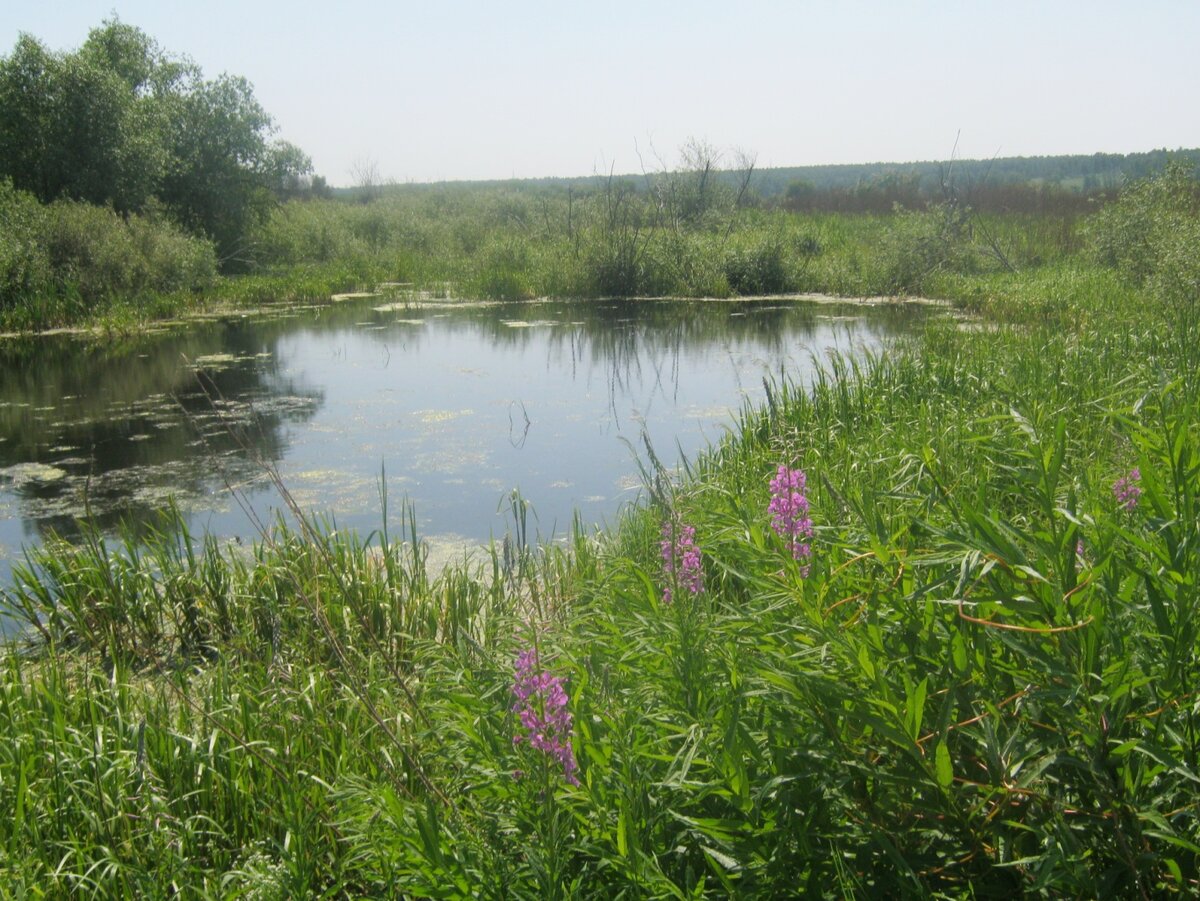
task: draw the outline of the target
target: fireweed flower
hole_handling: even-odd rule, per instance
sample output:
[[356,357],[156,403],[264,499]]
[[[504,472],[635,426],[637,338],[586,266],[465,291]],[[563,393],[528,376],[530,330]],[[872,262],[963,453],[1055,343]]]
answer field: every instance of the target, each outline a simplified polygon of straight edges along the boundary
[[1126,476],[1119,479],[1115,482],[1112,489],[1115,499],[1123,510],[1132,511],[1137,507],[1139,498],[1142,492],[1138,484],[1140,480],[1140,468],[1134,467]]
[[[772,517],[771,525],[776,534],[788,542],[793,558],[798,561],[811,557],[812,551],[810,540],[813,533],[813,524],[809,514],[809,502],[805,494],[806,475],[802,469],[790,469],[784,464],[780,464],[776,475],[770,482],[771,499],[767,509]],[[801,572],[806,576],[808,571],[807,565]]]
[[663,523],[660,547],[664,566],[664,573],[669,584],[663,589],[663,602],[669,604],[673,599],[671,583],[676,583],[693,596],[698,595],[702,589],[702,577],[701,552],[695,541],[695,527],[681,523],[674,519],[668,519]]
[[572,785],[580,785],[576,776],[577,764],[571,742],[573,716],[567,708],[568,698],[563,686],[563,679],[539,668],[537,649],[530,647],[518,655],[515,666],[515,678],[512,690],[516,700],[512,708],[525,732],[514,735],[513,742],[517,746],[524,742],[562,765],[565,780]]

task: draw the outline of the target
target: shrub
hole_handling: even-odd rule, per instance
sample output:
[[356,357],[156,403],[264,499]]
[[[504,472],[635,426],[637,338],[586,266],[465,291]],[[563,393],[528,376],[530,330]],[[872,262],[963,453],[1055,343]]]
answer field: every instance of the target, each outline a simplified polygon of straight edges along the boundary
[[44,211],[32,194],[14,188],[10,180],[4,178],[0,183],[0,309],[12,305],[18,298],[46,291],[52,283],[49,260],[38,238],[44,217]]
[[64,199],[43,207],[31,194],[13,189],[9,182],[0,182],[0,309],[31,303],[43,308],[51,298],[68,298],[80,314],[106,300],[141,300],[149,295],[198,290],[211,285],[216,275],[216,255],[211,241],[190,236],[157,212],[123,217],[110,209]]
[[198,289],[210,284],[216,273],[216,257],[212,242],[187,235],[172,223],[155,215],[124,218],[110,209],[64,199],[47,207],[41,237],[59,290],[77,293],[89,307],[103,300],[136,298],[146,294]]
[[726,253],[723,270],[730,288],[735,293],[744,295],[778,293],[788,290],[787,256],[784,243],[778,235],[772,234],[748,247],[732,249]]
[[918,293],[924,290],[932,276],[943,271],[973,273],[978,269],[970,244],[965,210],[949,203],[935,205],[921,211],[897,209],[881,250],[881,289],[887,293]]
[[1200,187],[1187,166],[1179,163],[1168,166],[1161,174],[1134,183],[1124,190],[1116,202],[1105,207],[1087,221],[1085,232],[1092,256],[1103,265],[1115,267],[1136,284],[1143,284],[1166,266],[1176,266],[1173,237],[1194,230],[1200,217]]
[[182,291],[197,291],[212,285],[217,273],[216,250],[211,242],[187,234],[162,215],[152,214],[130,217],[125,224],[136,252],[145,263],[146,283],[140,290],[167,293]]
[[1126,281],[1148,288],[1171,316],[1171,336],[1194,357],[1200,353],[1196,346],[1200,339],[1200,257],[1196,250],[1200,245],[1200,186],[1187,165],[1175,162],[1160,174],[1134,183],[1122,193],[1119,199],[1093,216],[1084,228],[1094,258],[1102,264],[1114,267]]

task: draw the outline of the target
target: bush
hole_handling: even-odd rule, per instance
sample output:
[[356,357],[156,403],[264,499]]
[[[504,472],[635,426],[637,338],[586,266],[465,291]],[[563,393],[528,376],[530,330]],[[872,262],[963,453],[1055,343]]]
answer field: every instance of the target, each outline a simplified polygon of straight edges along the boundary
[[1085,230],[1092,254],[1098,262],[1115,268],[1126,281],[1146,288],[1171,316],[1171,336],[1200,364],[1200,261],[1200,186],[1188,165],[1177,163],[1169,166],[1160,174],[1134,183],[1122,193],[1117,202],[1106,207],[1090,219]]
[[921,211],[897,209],[880,252],[881,265],[879,290],[889,294],[918,293],[926,289],[932,278],[941,271],[972,275],[980,270],[979,258],[972,244],[968,210],[954,204],[942,203]]
[[216,255],[211,241],[187,235],[171,222],[156,216],[123,218],[110,209],[73,201],[57,201],[46,209],[45,226],[41,237],[59,290],[77,293],[89,307],[105,300],[137,298],[148,294],[200,289],[211,283],[216,273]]
[[216,274],[216,254],[210,241],[190,236],[156,212],[125,218],[110,209],[64,199],[43,207],[30,193],[13,189],[9,182],[0,182],[0,309],[31,303],[44,307],[49,298],[69,298],[80,313],[111,300],[141,300],[150,295],[199,290],[212,284]]
[[736,294],[747,295],[781,293],[789,289],[786,254],[784,243],[778,235],[770,235],[749,247],[727,251],[723,270],[730,288]]
[[43,228],[44,210],[33,195],[14,188],[10,180],[4,178],[0,183],[0,309],[11,305],[18,298],[46,291],[53,282],[49,261],[38,237]]
[[1085,233],[1093,258],[1101,264],[1114,267],[1135,284],[1144,284],[1167,265],[1172,265],[1174,237],[1194,230],[1200,217],[1200,187],[1185,164],[1172,164],[1160,174],[1134,183],[1124,190],[1116,202],[1107,206],[1090,218],[1085,227]]
[[187,234],[164,217],[157,214],[130,217],[125,223],[135,252],[144,262],[145,282],[141,288],[135,288],[134,294],[149,291],[160,293],[171,293],[181,291],[198,291],[210,286],[216,277],[217,265],[215,249],[211,242]]

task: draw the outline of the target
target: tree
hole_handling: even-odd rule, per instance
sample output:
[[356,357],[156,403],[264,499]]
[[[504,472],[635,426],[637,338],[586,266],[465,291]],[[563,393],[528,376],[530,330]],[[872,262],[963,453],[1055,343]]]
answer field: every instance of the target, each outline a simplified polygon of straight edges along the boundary
[[22,34],[10,56],[0,58],[0,174],[46,203],[62,197],[110,206],[122,213],[139,212],[157,199],[180,224],[215,241],[224,260],[231,264],[245,259],[246,234],[285,192],[312,169],[308,157],[293,145],[269,141],[275,124],[255,98],[251,84],[243,78],[224,76],[208,81],[191,61],[168,57],[145,32],[114,19],[93,30],[79,51],[53,54],[32,36]]
[[152,194],[165,165],[165,151],[160,138],[161,119],[156,98],[147,89],[155,72],[162,69],[161,56],[153,42],[142,33],[114,21],[94,30],[78,53],[53,54],[32,36],[22,34],[11,56],[0,60],[0,174],[10,177],[16,187],[31,191],[45,203],[62,196],[94,203],[108,203],[124,213],[141,208]]
[[[316,193],[317,180],[310,177],[312,168],[311,159],[297,146],[285,141],[279,141],[271,145],[268,150],[267,165],[274,181],[274,192],[277,198],[284,200],[307,196]],[[320,184],[324,185],[323,178]]]
[[54,178],[50,176],[42,162],[46,157],[51,134],[54,59],[40,42],[26,34],[21,34],[11,55],[0,60],[0,177],[8,177],[15,187],[29,191],[45,202]]
[[352,178],[359,191],[359,198],[362,203],[371,203],[382,195],[382,182],[377,161],[370,157],[360,157],[353,162],[350,172]]
[[251,84],[244,78],[223,75],[214,81],[197,81],[184,95],[171,98],[168,144],[169,162],[159,197],[187,228],[206,234],[214,240],[224,263],[235,264],[248,262],[246,238],[252,226],[261,221],[271,209],[287,171],[303,174],[311,168],[308,158],[291,145],[271,145],[266,138],[274,129],[272,120],[255,98]]

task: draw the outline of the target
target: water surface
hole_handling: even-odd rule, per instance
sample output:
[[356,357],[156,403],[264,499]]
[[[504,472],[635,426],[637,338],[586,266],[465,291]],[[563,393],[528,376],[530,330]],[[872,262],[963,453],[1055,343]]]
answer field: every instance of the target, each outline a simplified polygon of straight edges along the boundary
[[173,497],[195,530],[248,539],[283,506],[262,464],[274,466],[299,504],[364,533],[381,526],[380,475],[386,473],[390,517],[397,532],[404,501],[414,504],[419,527],[435,546],[478,543],[505,532],[506,499],[515,487],[532,503],[537,530],[545,537],[567,530],[576,509],[588,524],[608,521],[638,493],[637,465],[628,443],[641,446],[643,431],[667,464],[722,438],[746,399],[761,399],[763,378],[784,372],[802,382],[829,352],[873,349],[915,325],[914,311],[795,302],[607,301],[506,304],[384,304],[376,298],[278,315],[225,319],[100,347],[67,337],[0,342],[0,585],[9,581],[12,562],[49,533],[78,534],[77,518],[89,513],[106,529],[150,523]]

